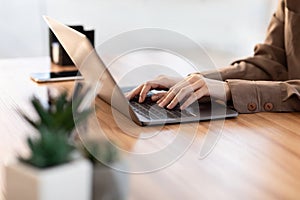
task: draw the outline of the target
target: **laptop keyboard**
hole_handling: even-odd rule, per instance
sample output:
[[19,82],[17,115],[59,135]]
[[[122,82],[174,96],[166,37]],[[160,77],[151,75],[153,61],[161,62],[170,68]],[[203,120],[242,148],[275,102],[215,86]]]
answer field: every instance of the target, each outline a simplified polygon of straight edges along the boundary
[[137,113],[148,119],[161,119],[174,118],[172,119],[187,117],[192,117],[195,116],[191,114],[185,111],[186,110],[181,111],[178,104],[175,108],[174,108],[171,110],[159,107],[156,103],[157,102],[153,102],[150,98],[146,98],[145,102],[142,103],[138,103],[137,99],[133,99],[130,103],[133,110]]

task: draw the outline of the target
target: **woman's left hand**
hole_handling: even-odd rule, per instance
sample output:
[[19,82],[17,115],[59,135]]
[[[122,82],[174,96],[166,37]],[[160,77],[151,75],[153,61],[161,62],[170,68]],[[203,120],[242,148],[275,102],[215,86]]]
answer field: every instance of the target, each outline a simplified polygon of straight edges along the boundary
[[182,110],[186,108],[194,102],[199,99],[205,96],[209,96],[212,98],[218,99],[226,101],[231,99],[231,94],[230,89],[227,82],[204,78],[201,74],[193,74],[188,76],[181,81],[176,84],[163,94],[161,93],[157,96],[158,100],[157,102],[160,107],[165,107],[171,109],[175,107],[179,102]]

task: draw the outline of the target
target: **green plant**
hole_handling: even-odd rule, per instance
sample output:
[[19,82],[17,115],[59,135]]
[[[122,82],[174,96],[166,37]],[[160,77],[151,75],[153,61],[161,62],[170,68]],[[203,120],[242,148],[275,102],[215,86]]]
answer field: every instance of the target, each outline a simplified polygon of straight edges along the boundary
[[[82,85],[78,84],[77,85],[74,92],[73,98],[74,100],[73,102],[72,99],[68,99],[68,93],[64,92],[57,97],[53,97],[49,92],[48,95],[48,107],[44,107],[38,98],[34,96],[30,101],[38,115],[39,119],[35,121],[23,113],[21,111],[21,114],[27,122],[28,122],[35,128],[39,131],[42,129],[47,129],[48,131],[53,133],[58,132],[64,132],[70,134],[73,130],[75,126],[75,121],[79,123],[87,118],[91,111],[89,109],[81,111],[79,110],[79,106],[80,106],[85,95],[87,90],[82,92]],[[73,115],[77,117],[74,119],[73,116]]]
[[58,132],[54,133],[50,132],[46,128],[39,131],[40,135],[39,138],[31,139],[33,138],[28,138],[27,141],[29,147],[31,151],[30,157],[26,159],[20,158],[23,162],[30,164],[39,168],[44,168],[48,167],[55,166],[71,161],[71,154],[75,147],[69,143],[69,139],[67,135],[63,132]]
[[82,91],[82,85],[77,85],[74,92],[73,99],[68,99],[68,95],[65,91],[57,97],[54,97],[48,94],[48,106],[44,107],[38,98],[32,96],[31,103],[32,105],[38,115],[38,119],[34,120],[22,112],[20,110],[20,113],[28,123],[29,123],[38,131],[38,137],[32,138],[28,138],[27,141],[31,154],[29,158],[19,158],[24,162],[40,168],[44,168],[58,165],[70,161],[72,151],[74,150],[74,146],[70,142],[69,137],[75,126],[75,123],[73,117],[73,110],[76,115],[76,122],[79,123],[85,120],[92,110],[88,109],[80,111],[79,109],[86,91]]

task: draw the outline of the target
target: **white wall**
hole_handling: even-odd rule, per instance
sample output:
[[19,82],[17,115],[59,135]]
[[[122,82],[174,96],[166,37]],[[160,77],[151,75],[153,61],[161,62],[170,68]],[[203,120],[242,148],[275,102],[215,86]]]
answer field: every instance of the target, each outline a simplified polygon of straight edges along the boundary
[[45,11],[43,8],[43,0],[0,0],[0,58],[7,57],[34,56],[40,55],[44,55],[47,53],[45,47],[45,41],[46,37],[42,33],[45,27],[42,26],[40,17],[41,13]]
[[15,57],[48,55],[47,28],[41,17],[42,14],[47,14],[67,24],[83,24],[96,29],[96,44],[99,44],[112,36],[121,32],[133,29],[147,27],[157,27],[170,29],[186,35],[205,46],[212,52],[217,51],[226,52],[236,57],[249,55],[252,53],[254,44],[263,41],[266,27],[277,2],[276,0],[160,0],[0,0],[0,58],[7,57]]

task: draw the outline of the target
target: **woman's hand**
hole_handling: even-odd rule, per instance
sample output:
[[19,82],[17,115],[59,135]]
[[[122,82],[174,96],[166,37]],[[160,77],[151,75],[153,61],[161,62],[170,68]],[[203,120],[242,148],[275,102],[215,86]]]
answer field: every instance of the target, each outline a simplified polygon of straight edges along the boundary
[[[175,85],[175,84],[179,82],[184,78],[179,77],[175,77],[169,76],[161,75],[157,77],[154,80],[148,81],[134,89],[125,96],[130,100],[136,96],[139,96],[139,103],[142,103],[145,99],[146,97],[148,92],[153,89],[168,89]],[[163,93],[159,93],[152,96],[152,100],[155,101],[157,101],[162,95],[163,97]]]
[[166,107],[170,109],[174,108],[180,102],[180,109],[185,109],[194,102],[199,99],[205,96],[210,96],[213,98],[220,99],[225,101],[231,99],[231,95],[230,90],[226,82],[210,79],[205,78],[200,74],[193,74],[184,78],[185,79],[166,76],[160,76],[153,80],[147,82],[130,92],[127,96],[128,99],[131,99],[139,94],[139,101],[140,103],[144,101],[148,92],[152,89],[169,89],[168,91],[156,94],[152,96],[152,100],[157,102],[160,107]]
[[199,99],[205,96],[209,96],[216,99],[227,100],[231,99],[231,95],[229,86],[226,82],[210,79],[205,78],[200,74],[192,74],[181,81],[177,83],[177,84],[170,88],[170,90],[163,94],[157,102],[160,107],[166,107],[170,109],[174,108],[179,102],[181,104],[180,109],[185,109],[194,102]]

